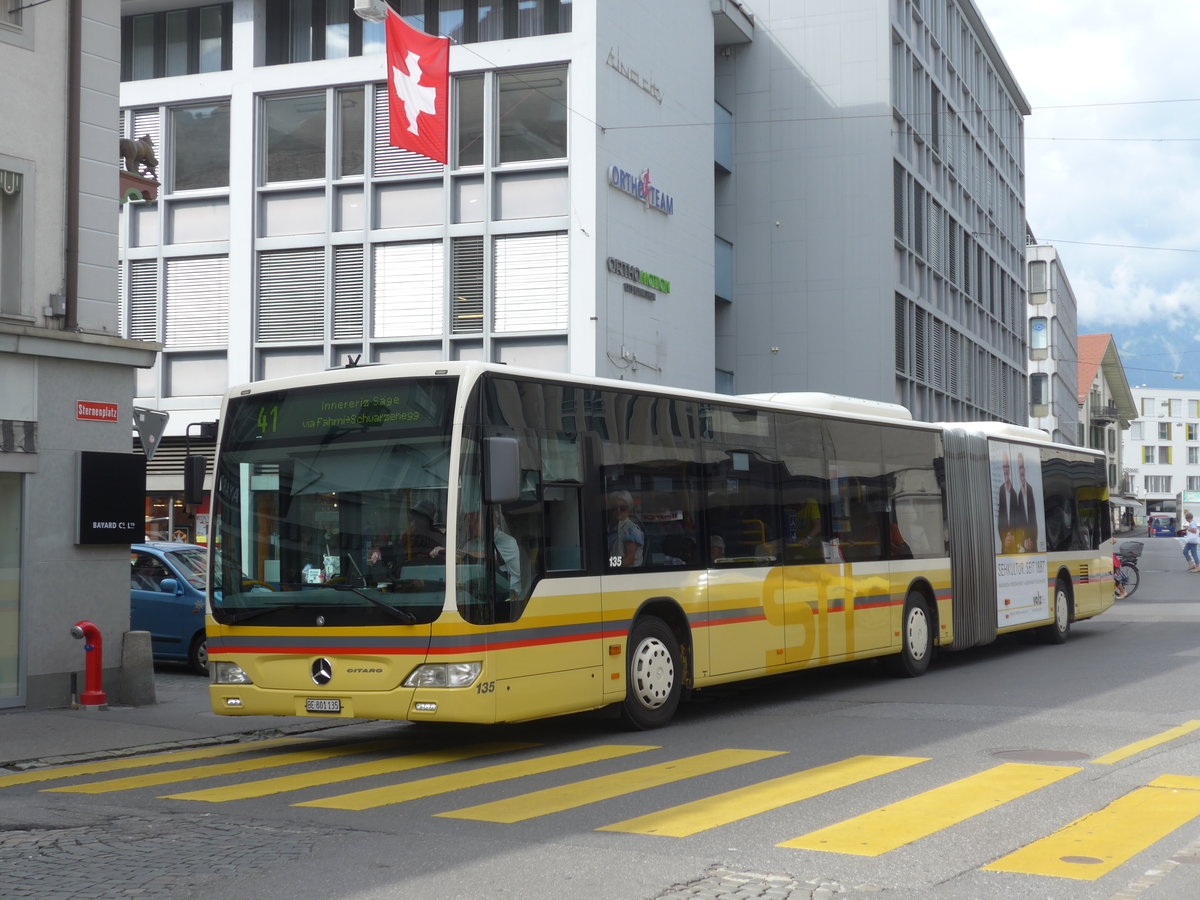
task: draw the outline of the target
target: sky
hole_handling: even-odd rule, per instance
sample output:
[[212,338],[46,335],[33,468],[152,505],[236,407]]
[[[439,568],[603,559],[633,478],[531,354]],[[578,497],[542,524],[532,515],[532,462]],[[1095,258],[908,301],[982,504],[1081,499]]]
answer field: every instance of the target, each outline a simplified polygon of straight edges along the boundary
[[1112,0],[974,0],[1033,110],[1025,120],[1026,216],[1038,241],[1055,245],[1077,299],[1080,333],[1112,332],[1131,386],[1200,388],[1200,65],[1200,3],[1195,0],[1146,0],[1134,4]]

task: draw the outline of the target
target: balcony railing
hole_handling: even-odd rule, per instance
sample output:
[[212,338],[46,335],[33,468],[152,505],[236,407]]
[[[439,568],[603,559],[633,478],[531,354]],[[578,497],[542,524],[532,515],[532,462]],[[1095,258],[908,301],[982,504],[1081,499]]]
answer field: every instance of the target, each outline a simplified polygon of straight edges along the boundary
[[1091,421],[1094,423],[1109,423],[1117,421],[1119,417],[1117,408],[1114,406],[1100,406],[1091,408]]

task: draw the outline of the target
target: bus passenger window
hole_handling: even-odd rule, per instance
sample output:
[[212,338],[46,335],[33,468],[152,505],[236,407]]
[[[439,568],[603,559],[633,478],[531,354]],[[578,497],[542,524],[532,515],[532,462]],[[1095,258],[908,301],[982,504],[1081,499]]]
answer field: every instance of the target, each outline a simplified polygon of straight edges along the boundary
[[608,557],[607,564],[608,568],[625,568],[641,566],[644,558],[645,533],[639,522],[631,494],[623,489],[608,494]]

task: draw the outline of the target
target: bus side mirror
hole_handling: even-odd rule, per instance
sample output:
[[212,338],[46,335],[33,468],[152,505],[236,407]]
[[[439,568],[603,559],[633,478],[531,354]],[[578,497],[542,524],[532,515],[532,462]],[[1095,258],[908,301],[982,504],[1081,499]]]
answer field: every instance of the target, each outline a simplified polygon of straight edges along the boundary
[[516,501],[520,496],[520,468],[519,445],[516,438],[508,437],[485,437],[483,443],[484,485],[484,501],[490,503],[502,503]]
[[184,504],[189,505],[198,505],[203,502],[204,492],[204,481],[207,469],[207,456],[189,455],[184,459]]

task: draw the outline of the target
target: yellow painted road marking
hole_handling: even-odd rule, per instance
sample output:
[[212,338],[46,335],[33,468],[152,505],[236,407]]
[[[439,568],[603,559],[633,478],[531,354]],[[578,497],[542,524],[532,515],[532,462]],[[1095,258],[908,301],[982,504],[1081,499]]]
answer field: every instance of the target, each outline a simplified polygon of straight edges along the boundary
[[599,745],[591,748],[560,753],[529,760],[495,765],[469,771],[433,777],[412,782],[371,789],[310,801],[292,804],[296,806],[354,810],[364,810],[516,778],[553,771],[587,763],[617,758],[650,750],[661,749],[657,746],[635,745]]
[[786,751],[764,751],[728,749],[701,754],[672,761],[594,778],[558,787],[533,792],[502,800],[437,814],[443,817],[505,823],[514,823],[574,808],[724,769],[781,755]]
[[1143,751],[1186,735],[1200,728],[1200,720],[1191,720],[1179,726],[1138,742],[1133,743],[1092,760],[1093,764],[1110,764],[1118,762]]
[[323,768],[317,771],[283,776],[240,784],[167,795],[163,799],[221,802],[253,798],[329,784],[469,759],[491,754],[534,748],[540,745],[528,743],[503,743],[495,742],[460,748],[446,749],[389,759]]
[[395,749],[396,741],[374,741],[356,744],[278,754],[260,759],[248,760],[194,767],[60,787],[43,789],[44,792],[65,792],[94,794],[141,788],[230,774],[236,774],[387,749]]
[[923,758],[863,755],[763,782],[603,827],[596,830],[640,834],[685,837],[830,792],[839,788],[902,769],[928,760]]
[[910,843],[1074,774],[1080,768],[1008,763],[782,843],[776,846],[835,852],[874,857]]
[[1040,875],[1094,881],[1200,815],[1200,777],[1166,775],[1116,800],[1104,808],[1079,819],[1055,833],[984,866],[984,870]]
[[9,786],[53,780],[80,775],[89,775],[203,759],[252,752],[263,749],[313,742],[312,738],[281,738],[261,741],[214,746],[149,755],[128,757],[55,767],[41,768],[11,775],[0,776],[0,788]]

